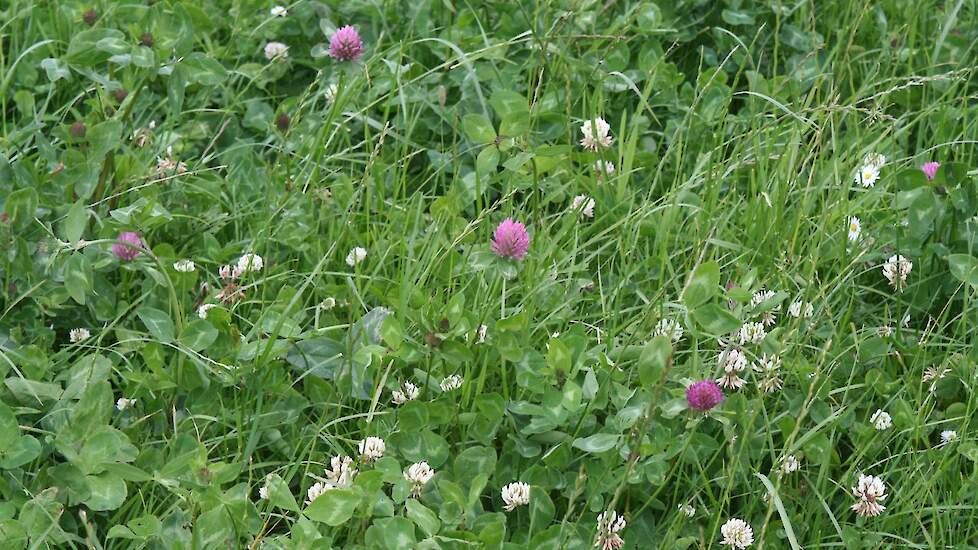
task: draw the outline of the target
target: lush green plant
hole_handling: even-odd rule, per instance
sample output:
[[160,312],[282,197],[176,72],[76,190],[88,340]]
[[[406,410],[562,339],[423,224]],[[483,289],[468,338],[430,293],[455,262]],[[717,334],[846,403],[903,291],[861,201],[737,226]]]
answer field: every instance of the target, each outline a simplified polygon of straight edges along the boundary
[[[731,541],[731,517],[748,523],[756,547],[930,548],[978,546],[978,446],[973,435],[978,273],[978,194],[975,190],[975,51],[978,17],[973,1],[598,0],[346,2],[300,0],[277,12],[267,1],[7,1],[0,4],[0,275],[0,535],[4,548],[560,548],[623,547],[704,548]],[[531,244],[524,260],[501,257],[490,248],[495,229],[506,217],[526,223]],[[685,388],[704,378],[723,382],[725,399],[706,413],[691,409]],[[359,30],[365,53],[353,62],[330,56],[330,37],[346,24]],[[885,482],[882,514],[867,517],[854,490],[863,474]],[[605,121],[611,141],[584,147],[581,127]],[[615,511],[627,524],[600,537],[597,515]],[[360,447],[366,437],[382,438],[383,452]],[[864,167],[879,171],[874,185],[861,185]],[[933,179],[920,169],[927,160],[941,162]]]

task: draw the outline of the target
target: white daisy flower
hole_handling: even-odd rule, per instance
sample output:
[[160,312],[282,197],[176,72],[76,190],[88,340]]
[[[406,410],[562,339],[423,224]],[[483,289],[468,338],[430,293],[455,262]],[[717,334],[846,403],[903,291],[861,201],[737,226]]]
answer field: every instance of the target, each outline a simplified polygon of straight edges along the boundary
[[860,236],[861,232],[861,223],[858,217],[853,216],[848,219],[848,239],[854,242],[858,240]]

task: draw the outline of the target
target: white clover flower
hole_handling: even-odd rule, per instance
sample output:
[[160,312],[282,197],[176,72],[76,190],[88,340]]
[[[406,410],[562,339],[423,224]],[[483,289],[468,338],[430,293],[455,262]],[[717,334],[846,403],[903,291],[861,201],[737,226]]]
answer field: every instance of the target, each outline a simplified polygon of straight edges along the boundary
[[69,331],[69,341],[72,343],[78,343],[87,339],[91,337],[91,334],[89,330],[85,328],[76,328]]
[[477,339],[476,343],[479,344],[484,343],[486,339],[488,328],[487,324],[481,324],[478,330],[477,335]]
[[460,375],[453,374],[446,377],[440,382],[439,386],[443,392],[448,392],[453,391],[459,389],[462,385],[464,380]]
[[593,167],[597,175],[597,179],[600,181],[607,177],[611,177],[615,174],[616,169],[614,164],[608,161],[599,160],[594,163]]
[[751,298],[750,305],[751,309],[755,308],[766,301],[771,299],[775,297],[776,293],[774,291],[761,289],[753,294]]
[[288,12],[286,8],[282,6],[277,5],[272,7],[270,11],[270,15],[274,17],[283,17],[287,16]]
[[578,212],[586,218],[593,218],[595,205],[595,200],[585,195],[579,195],[574,197],[571,209],[574,212]]
[[424,487],[431,479],[434,475],[434,470],[429,466],[427,462],[413,463],[403,474],[405,480],[411,484],[412,488],[412,497],[419,498]]
[[267,500],[269,497],[269,489],[267,485],[268,484],[261,486],[259,489],[259,498],[263,500]]
[[756,344],[760,343],[765,338],[767,334],[763,324],[758,322],[748,322],[743,324],[739,331],[739,339],[741,344],[748,344],[746,343]]
[[858,240],[860,236],[861,232],[861,223],[858,217],[853,216],[848,219],[848,239],[854,242]]
[[718,360],[719,365],[724,373],[722,377],[716,379],[716,383],[723,388],[728,388],[739,389],[747,382],[738,375],[745,370],[748,364],[747,359],[743,352],[737,348],[733,348],[720,353]]
[[314,500],[333,487],[327,483],[320,481],[310,486],[307,492],[307,496],[306,505],[311,504]]
[[932,382],[929,388],[929,392],[934,392],[936,389],[938,379],[943,379],[951,370],[947,368],[939,368],[931,366],[926,369],[922,376],[922,382]]
[[941,441],[941,445],[946,445],[951,443],[956,440],[957,440],[958,436],[957,432],[953,430],[943,430],[940,435]]
[[882,272],[884,276],[895,290],[901,290],[907,286],[907,278],[914,264],[902,255],[895,255],[890,257],[882,267]]
[[345,261],[351,268],[365,260],[367,253],[367,249],[360,247],[353,247],[348,254]]
[[259,255],[251,253],[241,255],[236,264],[237,273],[242,274],[250,272],[260,272],[263,268],[264,265],[263,260]]
[[780,376],[781,360],[778,355],[773,355],[769,358],[765,353],[756,364],[752,364],[752,370],[762,375],[762,379],[758,383],[758,387],[763,391],[767,393],[773,392],[782,388],[783,382]]
[[870,423],[874,426],[876,430],[881,431],[886,430],[892,427],[892,418],[888,413],[880,409],[879,409],[870,417]]
[[228,279],[232,280],[237,278],[240,274],[237,270],[237,268],[229,265],[224,265],[219,268],[219,277],[222,279]]
[[751,546],[754,540],[752,527],[743,520],[736,518],[731,518],[721,526],[721,534],[723,538],[720,544],[732,546],[732,548],[743,549]]
[[338,86],[336,83],[332,83],[327,85],[324,91],[324,98],[327,103],[331,103],[335,101],[336,95],[338,91]]
[[604,550],[616,550],[620,548],[624,545],[624,541],[620,534],[626,525],[625,519],[615,511],[605,512],[597,515],[597,540],[594,547]]
[[353,468],[353,460],[349,456],[341,455],[331,457],[330,468],[325,469],[325,475],[326,481],[334,487],[348,487],[352,485],[354,479],[358,472],[357,468]]
[[809,302],[805,302],[800,300],[796,300],[789,305],[788,310],[789,315],[795,318],[806,317],[812,317],[814,310],[813,305]]
[[378,437],[370,436],[359,442],[358,449],[362,463],[371,463],[383,457],[385,453],[386,449],[385,441]]
[[121,397],[116,401],[116,407],[118,411],[122,411],[128,408],[134,407],[138,399],[133,399]]
[[684,330],[683,326],[677,321],[668,318],[664,318],[657,323],[653,331],[653,336],[667,336],[673,343],[678,342],[683,338]]
[[284,59],[288,57],[288,46],[279,42],[268,42],[264,48],[264,55],[267,60]]
[[851,509],[859,515],[864,517],[869,516],[874,517],[879,515],[886,508],[880,503],[887,498],[885,485],[882,479],[878,477],[870,475],[869,476],[860,474],[856,486],[852,487],[852,494],[860,500],[851,506]]
[[800,460],[794,455],[787,455],[782,459],[781,464],[779,470],[782,475],[787,475],[795,472],[800,469]]
[[323,310],[329,310],[333,309],[336,305],[336,299],[333,297],[328,297],[322,301],[319,306]]
[[219,306],[216,304],[206,303],[208,304],[203,304],[198,307],[197,312],[198,318],[206,320],[209,310]]
[[501,491],[501,497],[505,504],[504,509],[506,512],[512,511],[517,507],[529,504],[530,496],[530,486],[523,482],[513,482],[503,487]]
[[678,510],[685,516],[690,518],[694,516],[696,512],[695,507],[688,503],[680,503],[678,506]]
[[878,337],[885,338],[889,338],[893,333],[893,329],[888,325],[884,325],[877,328],[876,333]]
[[195,263],[191,260],[187,259],[182,259],[173,263],[173,269],[178,272],[182,272],[185,273],[190,272],[194,272],[196,269]]
[[405,381],[400,385],[400,389],[392,391],[392,403],[396,405],[402,405],[408,401],[416,399],[419,395],[420,391],[418,387],[409,381]]
[[869,153],[864,157],[863,164],[870,166],[874,166],[878,168],[882,168],[885,164],[887,159],[883,154],[872,152],[874,153]]
[[593,120],[585,120],[580,129],[584,137],[581,139],[580,143],[585,149],[596,152],[600,149],[609,148],[613,139],[609,134],[610,130],[610,126],[603,118],[598,117]]

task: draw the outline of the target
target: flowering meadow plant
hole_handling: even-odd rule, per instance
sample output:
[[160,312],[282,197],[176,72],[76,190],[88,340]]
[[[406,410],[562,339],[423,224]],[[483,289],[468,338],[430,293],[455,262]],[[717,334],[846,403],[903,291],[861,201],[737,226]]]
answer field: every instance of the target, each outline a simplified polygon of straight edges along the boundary
[[0,301],[0,549],[67,548],[429,549],[961,548],[978,546],[976,398],[978,255],[978,84],[973,65],[978,23],[974,2],[768,2],[733,0],[270,2],[0,2]]

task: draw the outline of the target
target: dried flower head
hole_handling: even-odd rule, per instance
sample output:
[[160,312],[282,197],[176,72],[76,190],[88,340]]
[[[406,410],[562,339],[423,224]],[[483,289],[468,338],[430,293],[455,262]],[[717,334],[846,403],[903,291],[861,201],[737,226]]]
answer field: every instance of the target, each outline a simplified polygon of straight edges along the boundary
[[852,494],[860,500],[850,507],[857,515],[865,517],[876,517],[886,508],[880,503],[887,498],[885,485],[882,479],[876,476],[860,474],[856,486],[852,487]]
[[907,278],[914,264],[902,255],[892,255],[884,264],[882,268],[883,275],[895,290],[903,290],[907,285]]
[[594,546],[603,550],[616,550],[620,548],[624,545],[624,541],[620,534],[626,525],[625,519],[615,511],[607,511],[597,515],[597,534],[596,541]]
[[715,381],[720,387],[738,389],[747,382],[738,375],[746,369],[748,362],[745,354],[739,348],[731,348],[720,353],[718,360],[719,365],[723,371],[723,375]]

